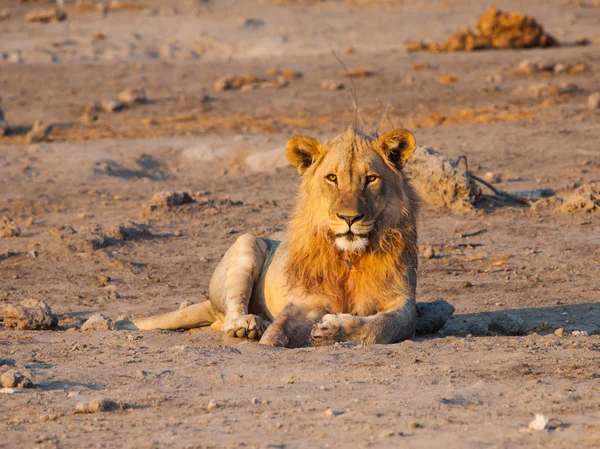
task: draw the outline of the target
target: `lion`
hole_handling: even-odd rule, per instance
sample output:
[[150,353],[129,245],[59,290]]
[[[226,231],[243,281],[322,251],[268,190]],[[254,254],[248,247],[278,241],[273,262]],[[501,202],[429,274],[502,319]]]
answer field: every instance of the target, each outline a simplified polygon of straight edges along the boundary
[[233,337],[253,339],[265,345],[293,348],[310,344],[317,346],[343,342],[355,342],[384,344],[404,341],[418,333],[435,332],[442,327],[455,309],[443,300],[416,305],[416,294],[418,261],[417,232],[418,199],[403,168],[417,147],[413,134],[406,129],[395,129],[381,136],[367,134],[353,127],[326,143],[303,135],[291,137],[286,146],[286,156],[302,177],[298,201],[287,231],[272,238],[260,238],[245,233],[229,248],[216,268],[210,282],[209,300],[158,316],[115,322],[115,329],[184,329],[207,326]]

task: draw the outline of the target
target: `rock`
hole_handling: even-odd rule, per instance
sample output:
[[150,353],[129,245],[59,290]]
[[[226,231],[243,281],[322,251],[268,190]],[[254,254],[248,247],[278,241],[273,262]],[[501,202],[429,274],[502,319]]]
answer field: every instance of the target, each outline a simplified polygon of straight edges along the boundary
[[466,171],[445,155],[431,148],[423,147],[417,147],[406,168],[410,171],[413,184],[423,201],[435,206],[444,207],[456,211],[472,210],[473,206],[481,196],[482,192],[480,187],[469,178]]
[[500,49],[540,47],[540,48],[558,46],[558,41],[552,36],[545,32],[543,28],[533,17],[518,13],[511,12],[505,13],[492,6],[480,16],[475,31],[469,28],[456,32],[445,42],[441,44],[412,40],[405,47],[406,52],[425,51],[437,53],[441,52],[470,51],[495,48]]
[[254,172],[264,172],[273,171],[278,168],[282,168],[291,167],[283,149],[278,148],[269,151],[253,154],[246,157],[245,160],[246,165]]
[[44,423],[50,421],[55,421],[58,419],[58,415],[54,414],[42,414],[44,415],[40,415],[39,420],[40,423]]
[[320,87],[324,90],[335,91],[344,89],[345,86],[343,82],[333,81],[329,80],[325,80],[321,82]]
[[492,172],[489,171],[485,173],[483,177],[484,181],[485,181],[491,184],[495,184],[501,182],[502,180],[502,175]]
[[331,418],[345,413],[341,410],[334,410],[330,408],[328,408],[325,412],[325,416]]
[[495,313],[488,326],[489,331],[502,335],[523,335],[526,330],[525,322],[519,315],[507,313]]
[[554,335],[559,336],[557,337],[562,337],[564,334],[564,330],[563,328],[559,328],[554,331]]
[[138,103],[143,103],[147,102],[147,97],[144,88],[128,88],[119,93],[118,99],[122,104],[131,105]]
[[565,65],[561,63],[556,63],[558,64],[555,64],[552,71],[556,74],[558,74],[565,73],[568,69],[569,68]]
[[0,136],[3,136],[8,133],[9,129],[7,122],[6,124],[4,113],[2,109],[0,107]]
[[587,337],[589,336],[589,333],[587,331],[583,330],[573,330],[571,334],[572,336]]
[[109,113],[118,111],[122,110],[124,106],[121,102],[122,101],[111,99],[104,99],[100,101],[100,106],[102,110]]
[[0,238],[5,238],[18,237],[21,233],[20,229],[11,218],[5,216],[0,219]]
[[56,7],[51,9],[33,11],[29,13],[25,16],[25,20],[30,23],[45,23],[58,22],[63,21],[67,19],[67,14],[60,8]]
[[426,303],[416,303],[417,315],[415,333],[420,335],[434,333],[442,329],[443,327],[455,311],[454,307],[442,298],[435,301]]
[[600,109],[600,92],[597,92],[590,95],[587,100],[587,105],[589,109],[595,110]]
[[156,192],[144,209],[149,212],[152,212],[158,209],[170,209],[174,207],[193,202],[193,200],[187,191],[164,191],[162,192]]
[[112,320],[108,317],[99,313],[97,313],[90,316],[87,321],[85,321],[81,327],[81,331],[104,331],[112,329]]
[[423,253],[423,257],[426,259],[431,259],[435,258],[436,254],[434,249],[433,247],[428,245],[429,246],[426,246]]
[[207,410],[213,410],[219,407],[219,405],[216,401],[212,400],[207,404]]
[[0,358],[0,367],[5,366],[13,366],[17,363],[16,362],[14,359],[10,358]]
[[599,208],[600,208],[600,182],[591,182],[591,183],[580,186],[573,192],[564,195],[561,205],[557,209],[557,213],[567,213],[569,214],[580,211],[590,212]]
[[215,90],[219,91],[232,90],[239,90],[243,88],[250,89],[250,90],[255,88],[261,83],[263,83],[267,80],[248,74],[243,75],[229,75],[223,76],[219,78],[215,81],[214,86]]
[[18,371],[13,369],[8,371],[4,373],[0,376],[0,382],[4,388],[32,388],[33,384],[31,380]]
[[74,412],[77,414],[88,414],[100,412],[105,412],[122,409],[123,405],[119,402],[107,399],[99,399],[91,401],[90,403],[84,402],[77,403],[76,408]]
[[242,28],[249,29],[257,29],[261,28],[264,24],[264,20],[260,18],[246,18],[243,22],[242,24]]
[[547,416],[543,414],[539,413],[537,413],[534,420],[529,423],[528,426],[529,430],[535,431],[539,431],[546,430],[548,427],[550,422],[550,418]]
[[37,120],[33,125],[30,131],[27,133],[26,138],[27,143],[37,143],[42,142],[47,140],[48,136],[52,129],[52,125],[45,124],[44,122]]
[[4,54],[4,60],[8,63],[14,64],[18,64],[23,62],[23,59],[22,54],[20,50],[13,50],[15,51],[11,51]]
[[6,9],[2,9],[1,11],[0,9],[0,21],[8,20],[11,16],[11,14],[10,10]]
[[423,426],[421,423],[413,421],[409,422],[408,425],[407,425],[409,429],[414,429],[423,428]]
[[471,335],[476,336],[485,336],[488,332],[488,328],[486,325],[478,323],[471,323],[468,327],[468,331]]
[[58,321],[47,304],[43,302],[31,299],[26,299],[19,305],[0,305],[0,318],[2,318],[6,327],[21,330],[39,330],[50,329],[56,327]]

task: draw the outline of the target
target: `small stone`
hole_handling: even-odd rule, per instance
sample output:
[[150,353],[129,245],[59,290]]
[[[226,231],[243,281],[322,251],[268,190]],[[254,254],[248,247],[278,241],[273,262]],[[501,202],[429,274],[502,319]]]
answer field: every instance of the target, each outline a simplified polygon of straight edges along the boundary
[[334,410],[330,408],[328,408],[325,412],[325,416],[331,418],[340,415],[344,413],[344,411],[338,410]]
[[463,287],[461,288],[469,288],[473,287],[473,285],[470,281],[466,281],[464,282],[463,282],[461,286]]
[[104,99],[100,101],[100,106],[103,111],[110,113],[122,110],[124,106],[122,102],[118,100],[110,99]]
[[323,80],[320,85],[323,90],[335,91],[344,89],[345,86],[343,82],[334,81],[328,80]]
[[137,103],[143,103],[147,102],[147,97],[144,88],[128,88],[119,93],[118,100],[122,103],[127,105],[131,105]]
[[587,104],[588,108],[593,110],[600,109],[600,92],[597,92],[592,94],[588,97]]
[[5,216],[0,219],[0,238],[5,238],[18,237],[21,233],[20,229],[11,218]]
[[44,122],[37,120],[33,125],[30,131],[27,133],[26,138],[27,143],[37,143],[42,142],[47,140],[52,128],[52,126],[44,123]]
[[193,202],[193,200],[189,193],[185,191],[164,191],[162,192],[158,192],[154,194],[149,203],[145,207],[146,210],[151,212],[152,211],[163,208],[169,209],[173,207]]
[[99,313],[97,313],[90,316],[87,321],[85,321],[81,327],[81,331],[106,331],[112,329],[112,320],[108,317]]
[[549,425],[550,419],[549,417],[543,414],[539,413],[537,413],[534,420],[529,423],[528,426],[529,430],[536,431],[540,431],[545,430],[547,429]]
[[432,246],[428,246],[424,249],[423,256],[426,259],[431,259],[435,258],[436,254],[434,249]]
[[582,330],[573,330],[571,334],[572,336],[581,337],[585,337],[589,336],[589,335],[588,331]]
[[413,429],[423,428],[423,426],[421,423],[414,421],[412,421],[408,423],[408,428]]
[[242,28],[251,29],[256,29],[261,28],[264,24],[264,20],[260,18],[247,18],[243,21],[242,26]]
[[116,410],[123,408],[119,402],[107,399],[98,399],[92,401],[88,403],[84,402],[77,403],[75,411],[76,414],[88,414],[100,412],[106,412]]
[[563,328],[559,328],[554,331],[554,335],[559,336],[557,337],[562,337],[564,334],[564,330]]
[[483,179],[487,182],[491,184],[495,184],[501,182],[502,180],[502,175],[492,172],[489,171],[484,174]]
[[179,305],[179,309],[182,309],[190,306],[196,304],[194,301],[185,300]]
[[567,67],[567,66],[561,63],[556,63],[553,68],[553,72],[556,74],[560,74],[566,72],[568,68]]
[[60,8],[56,7],[51,9],[33,11],[29,13],[25,16],[25,20],[30,23],[44,23],[58,22],[63,21],[67,19],[67,14]]
[[523,335],[526,329],[524,320],[519,315],[506,313],[496,313],[493,317],[488,326],[489,331],[502,335]]
[[250,404],[259,404],[260,402],[261,401],[257,398],[252,398],[250,402],[252,403]]
[[14,369],[4,372],[0,377],[0,382],[4,388],[32,388],[33,384],[31,380],[20,372]]
[[381,439],[382,439],[394,436],[398,434],[399,433],[391,429],[386,429],[379,433],[378,437]]
[[14,392],[15,392],[13,388],[0,388],[0,394],[14,394]]
[[40,423],[44,423],[50,421],[55,421],[58,419],[58,415],[54,414],[42,414],[44,415],[40,415],[39,420]]
[[95,286],[100,287],[106,287],[108,283],[111,279],[108,276],[100,274],[101,275],[98,275],[94,284]]
[[211,410],[215,409],[219,407],[219,405],[216,401],[212,400],[208,403],[207,408],[207,410]]

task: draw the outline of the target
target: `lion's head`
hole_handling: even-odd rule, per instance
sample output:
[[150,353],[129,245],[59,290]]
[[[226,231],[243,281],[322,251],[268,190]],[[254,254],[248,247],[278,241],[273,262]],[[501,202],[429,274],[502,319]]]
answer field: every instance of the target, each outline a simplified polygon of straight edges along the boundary
[[351,253],[360,253],[376,245],[386,229],[396,227],[416,208],[416,202],[402,170],[415,149],[415,137],[408,131],[403,129],[391,131],[378,138],[367,135],[350,128],[346,133],[342,134],[327,143],[305,136],[295,136],[288,141],[286,149],[287,158],[303,177],[300,202],[296,215],[296,224],[316,233],[326,233],[340,251]]

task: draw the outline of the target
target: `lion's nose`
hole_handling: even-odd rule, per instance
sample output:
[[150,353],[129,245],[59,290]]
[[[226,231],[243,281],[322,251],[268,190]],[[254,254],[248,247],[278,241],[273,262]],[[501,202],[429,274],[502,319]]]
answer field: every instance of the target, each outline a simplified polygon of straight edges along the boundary
[[364,214],[358,215],[345,215],[337,214],[337,216],[341,219],[345,220],[349,227],[351,227],[353,223],[357,222],[358,221],[364,217]]

